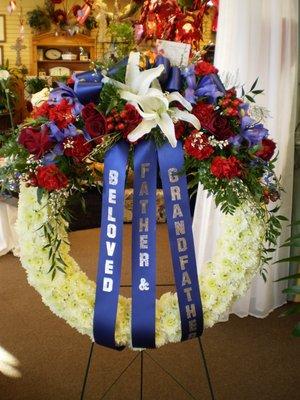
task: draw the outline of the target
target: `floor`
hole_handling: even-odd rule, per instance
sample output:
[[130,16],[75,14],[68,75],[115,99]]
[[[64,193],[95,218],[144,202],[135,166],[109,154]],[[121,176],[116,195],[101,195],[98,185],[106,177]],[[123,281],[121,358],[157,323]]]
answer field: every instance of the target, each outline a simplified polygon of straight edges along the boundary
[[[0,345],[20,360],[21,379],[8,378],[0,373],[0,400],[79,400],[91,344],[88,338],[80,335],[51,313],[42,303],[39,296],[26,282],[25,273],[16,257],[10,254],[0,258]],[[257,319],[250,317],[243,319],[232,316],[228,322],[219,324],[205,332],[202,339],[216,400],[295,400],[299,398],[300,388],[300,341],[291,336],[290,332],[297,319],[296,317],[278,318],[284,309],[278,309],[265,319]],[[211,400],[197,339],[185,343],[170,345],[144,354],[143,383],[143,399],[176,400],[194,399]],[[103,398],[109,400],[131,400],[140,399],[140,355],[129,350],[118,352],[95,345],[84,400],[99,400]],[[98,229],[93,229],[71,233],[72,253],[91,278],[95,278],[97,255]],[[169,249],[165,224],[158,227],[158,284],[173,284],[169,259]],[[130,256],[130,225],[125,225],[125,243],[123,284],[130,284],[129,260]],[[126,367],[137,355],[137,357],[113,387],[107,392],[111,385]],[[179,386],[164,370],[168,371],[180,384]],[[173,290],[171,286],[158,289],[162,291]],[[190,394],[186,393],[180,385],[183,385]],[[155,363],[160,362],[162,369]]]

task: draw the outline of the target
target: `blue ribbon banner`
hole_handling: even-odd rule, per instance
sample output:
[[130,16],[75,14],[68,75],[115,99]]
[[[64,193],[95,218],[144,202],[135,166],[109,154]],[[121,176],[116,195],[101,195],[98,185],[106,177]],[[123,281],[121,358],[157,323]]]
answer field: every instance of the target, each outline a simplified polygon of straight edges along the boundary
[[[134,188],[132,234],[132,347],[147,348],[155,347],[156,268],[156,200],[157,160],[159,165],[164,194],[173,266],[181,320],[182,341],[202,335],[203,329],[203,316],[195,257],[189,199],[186,176],[181,173],[184,162],[184,154],[180,141],[174,149],[168,143],[156,149],[154,142],[150,140],[137,143],[134,152]],[[113,146],[106,154],[103,183],[101,234],[94,320],[94,338],[97,343],[108,347],[120,349],[115,343],[115,329],[121,274],[125,182],[129,145],[123,141]]]
[[164,195],[168,226],[174,273],[180,312],[182,333],[181,341],[193,338],[202,334],[203,330],[203,315],[197,271],[192,229],[192,222],[186,176],[181,174],[184,164],[184,157],[182,145],[178,140],[176,148],[172,148],[168,142],[157,149],[161,177]]
[[155,316],[156,294],[156,195],[157,173],[157,156],[155,144],[152,140],[143,141],[136,145],[134,149],[134,186],[133,209],[132,232],[132,343],[133,347],[141,348],[145,347],[150,348],[155,348]]
[[124,195],[127,163],[129,150],[129,145],[122,140],[112,147],[106,154],[104,162],[105,166],[104,169],[102,203],[101,233],[96,294],[94,316],[94,338],[97,343],[112,348],[116,348],[115,341],[115,328],[121,277],[122,251],[123,228],[124,208]]

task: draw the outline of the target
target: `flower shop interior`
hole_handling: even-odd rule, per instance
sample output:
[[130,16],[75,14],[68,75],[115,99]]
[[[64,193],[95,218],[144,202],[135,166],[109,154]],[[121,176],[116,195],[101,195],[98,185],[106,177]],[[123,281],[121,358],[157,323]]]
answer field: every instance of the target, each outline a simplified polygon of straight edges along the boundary
[[300,387],[300,129],[299,4],[296,0],[43,0],[0,0],[0,400],[57,400],[134,399],[268,400],[299,399]]

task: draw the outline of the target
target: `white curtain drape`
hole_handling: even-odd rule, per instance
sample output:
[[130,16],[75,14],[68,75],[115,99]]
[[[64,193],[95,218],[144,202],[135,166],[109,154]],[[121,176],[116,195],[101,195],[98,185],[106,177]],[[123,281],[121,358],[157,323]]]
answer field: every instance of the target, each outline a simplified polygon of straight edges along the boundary
[[[237,75],[237,81],[249,88],[258,76],[259,78],[259,88],[265,89],[265,93],[257,98],[257,102],[268,109],[271,116],[265,124],[270,131],[270,135],[276,142],[280,154],[277,164],[277,174],[282,177],[282,183],[286,191],[282,198],[281,214],[290,218],[292,205],[293,168],[295,123],[296,109],[296,95],[298,60],[298,0],[220,0],[220,5],[215,59],[214,63],[224,77],[229,73]],[[264,282],[261,276],[256,277],[247,295],[235,304],[231,311],[242,317],[249,315],[263,317],[286,301],[286,297],[281,293],[285,284],[273,283],[277,278],[288,274],[288,265],[284,266],[270,266],[268,270],[268,282]],[[198,267],[200,268],[212,256],[219,231],[220,212],[215,207],[214,202],[199,185],[193,224]],[[274,260],[288,256],[288,248],[282,248],[278,247],[274,256]],[[278,245],[289,236],[289,228],[285,225]]]
[[1,256],[11,251],[16,255],[18,254],[18,242],[17,235],[15,230],[15,226],[17,215],[17,208],[13,206],[0,201],[0,256]]

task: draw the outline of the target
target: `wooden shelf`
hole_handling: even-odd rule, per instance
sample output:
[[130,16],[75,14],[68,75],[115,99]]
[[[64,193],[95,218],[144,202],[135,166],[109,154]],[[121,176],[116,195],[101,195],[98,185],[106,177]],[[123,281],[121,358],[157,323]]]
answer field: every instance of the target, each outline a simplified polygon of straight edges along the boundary
[[[49,32],[32,37],[32,54],[31,75],[37,75],[41,69],[49,76],[49,70],[54,67],[68,67],[71,73],[89,65],[90,61],[79,60],[79,47],[83,47],[87,51],[90,60],[95,60],[96,56],[96,37],[81,34],[77,34],[73,36],[63,35],[56,36],[54,32]],[[38,60],[38,51],[44,51],[50,48],[56,48],[64,52],[66,48],[70,50],[73,53],[77,54],[78,58],[77,60],[65,60],[61,59],[57,60]]]
[[55,64],[62,63],[69,63],[86,64],[90,64],[91,62],[90,60],[86,61],[80,60],[65,60],[59,59],[57,60],[39,60],[36,62],[41,63],[51,63]]

